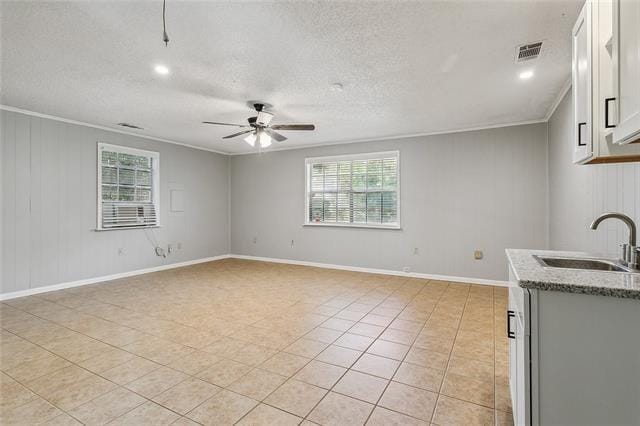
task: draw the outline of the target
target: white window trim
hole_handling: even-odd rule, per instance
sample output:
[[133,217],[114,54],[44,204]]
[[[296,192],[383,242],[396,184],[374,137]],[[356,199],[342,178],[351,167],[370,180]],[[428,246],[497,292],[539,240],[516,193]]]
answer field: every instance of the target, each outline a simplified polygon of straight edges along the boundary
[[[96,231],[111,231],[131,229],[141,229],[158,228],[161,226],[160,205],[160,188],[159,179],[160,169],[159,152],[139,149],[106,143],[98,142],[97,147],[97,188],[96,186],[97,203]],[[132,155],[139,155],[148,156],[153,159],[152,178],[152,186],[153,202],[156,212],[156,224],[149,226],[135,226],[129,227],[107,228],[102,228],[102,201],[101,197],[102,193],[102,150],[109,149]]]
[[[349,228],[359,228],[382,229],[401,230],[401,204],[400,200],[401,188],[400,150],[394,151],[389,151],[365,153],[305,158],[305,165],[304,172],[305,176],[304,199],[304,213],[303,226],[308,227],[326,227]],[[309,221],[309,204],[308,200],[310,181],[310,168],[311,164],[319,162],[338,161],[347,161],[371,159],[375,159],[385,157],[394,156],[397,158],[397,176],[396,203],[398,222],[393,224],[354,223],[337,223],[325,222],[317,223]]]

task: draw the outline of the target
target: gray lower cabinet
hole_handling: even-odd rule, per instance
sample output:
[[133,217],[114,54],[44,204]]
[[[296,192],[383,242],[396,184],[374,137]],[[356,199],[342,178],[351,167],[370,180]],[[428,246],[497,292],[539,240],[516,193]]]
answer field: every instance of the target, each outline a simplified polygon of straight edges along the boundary
[[640,300],[632,299],[520,288],[510,270],[511,284],[509,291],[508,329],[510,340],[510,387],[514,420],[515,425],[640,425]]

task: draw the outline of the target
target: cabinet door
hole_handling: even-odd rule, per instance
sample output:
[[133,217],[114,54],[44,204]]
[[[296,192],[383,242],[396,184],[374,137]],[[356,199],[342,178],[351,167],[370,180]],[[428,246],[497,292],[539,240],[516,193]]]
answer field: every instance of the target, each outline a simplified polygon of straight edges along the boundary
[[618,123],[613,132],[613,142],[621,144],[629,143],[640,138],[640,0],[613,0],[613,43],[614,65],[614,85],[616,86],[617,98]]
[[592,21],[591,2],[588,0],[583,7],[574,26],[572,33],[572,74],[574,113],[574,134],[573,138],[574,152],[573,159],[575,163],[584,161],[593,156],[592,123],[592,58],[591,41]]

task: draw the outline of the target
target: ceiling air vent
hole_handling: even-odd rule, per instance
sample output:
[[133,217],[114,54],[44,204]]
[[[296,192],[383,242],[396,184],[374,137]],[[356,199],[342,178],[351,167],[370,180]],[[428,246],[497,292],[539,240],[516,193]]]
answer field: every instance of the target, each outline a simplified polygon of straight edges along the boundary
[[530,60],[535,59],[540,55],[541,48],[543,43],[541,42],[537,42],[533,43],[517,46],[516,53],[516,63],[523,62]]
[[117,123],[117,125],[128,128],[133,129],[144,130],[144,129],[140,127],[129,123],[121,122],[122,123]]

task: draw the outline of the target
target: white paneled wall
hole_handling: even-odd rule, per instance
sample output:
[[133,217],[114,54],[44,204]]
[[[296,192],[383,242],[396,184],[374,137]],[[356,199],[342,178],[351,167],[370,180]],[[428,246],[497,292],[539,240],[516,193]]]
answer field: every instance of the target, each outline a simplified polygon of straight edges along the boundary
[[640,163],[605,164],[595,165],[573,165],[571,161],[572,155],[572,117],[571,92],[568,92],[549,121],[549,198],[550,202],[549,221],[549,234],[550,248],[561,250],[577,250],[603,254],[615,257],[619,256],[619,245],[628,240],[628,228],[618,221],[608,220],[602,223],[597,231],[590,230],[589,225],[599,214],[610,211],[622,212],[632,217],[640,227]]
[[[406,266],[419,273],[502,280],[508,278],[504,248],[547,248],[547,126],[545,123],[433,136],[359,143],[231,157],[231,250],[238,254],[401,271]],[[304,159],[310,157],[391,150],[400,150],[401,196],[401,230],[392,230],[316,227],[304,227]],[[473,255],[475,249],[484,251],[483,260],[474,260]]]
[[[228,158],[222,155],[112,132],[1,110],[2,126],[1,143],[2,162],[2,279],[1,292],[5,293],[203,258],[228,253]],[[98,141],[146,149],[160,152],[160,207],[162,227],[154,230],[121,230],[96,232],[96,161]],[[185,189],[185,212],[172,214],[169,209],[169,188],[177,184]],[[165,259],[155,256],[153,242],[163,245],[182,243],[182,250],[177,250]]]

